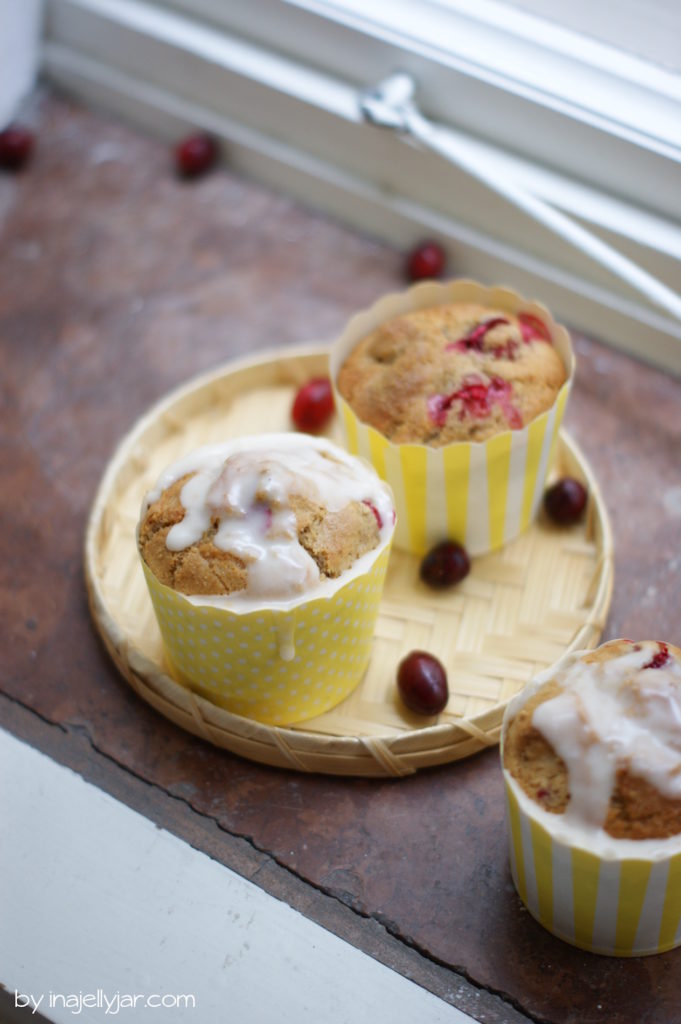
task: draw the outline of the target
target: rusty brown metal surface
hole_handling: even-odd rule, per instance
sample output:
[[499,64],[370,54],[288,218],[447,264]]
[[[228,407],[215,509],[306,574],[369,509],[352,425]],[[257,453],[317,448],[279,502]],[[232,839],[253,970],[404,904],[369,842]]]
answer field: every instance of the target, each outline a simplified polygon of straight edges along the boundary
[[[0,349],[2,508],[0,539],[0,609],[3,631],[0,719],[40,747],[49,747],[49,725],[59,728],[58,758],[76,764],[86,742],[92,771],[105,789],[123,771],[149,784],[140,800],[143,811],[160,821],[179,800],[195,813],[174,828],[204,849],[207,833],[194,822],[215,823],[225,837],[225,863],[234,836],[308,888],[308,908],[328,898],[372,923],[374,943],[399,941],[451,975],[451,998],[462,978],[480,988],[482,1020],[489,992],[504,998],[489,1003],[488,1020],[531,1018],[562,1024],[669,1022],[681,1020],[681,950],[646,959],[618,960],[584,954],[552,938],[522,910],[509,877],[501,782],[496,750],[397,782],[303,776],[250,764],[180,731],[139,701],[108,660],[89,619],[82,573],[82,536],[94,490],[115,443],[152,401],[196,373],[253,350],[332,337],[351,312],[401,284],[402,255],[223,170],[191,184],[176,181],[165,146],[48,95],[33,114],[40,133],[34,163],[20,175],[0,177]],[[599,478],[613,521],[616,556],[615,596],[604,639],[620,635],[681,642],[679,614],[681,551],[681,382],[583,337],[576,338],[579,370],[566,421]]]

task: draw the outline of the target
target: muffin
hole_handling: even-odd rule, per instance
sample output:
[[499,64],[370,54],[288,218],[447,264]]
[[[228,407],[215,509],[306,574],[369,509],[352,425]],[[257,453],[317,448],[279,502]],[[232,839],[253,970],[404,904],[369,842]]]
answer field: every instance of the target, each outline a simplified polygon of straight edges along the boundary
[[368,465],[322,439],[292,433],[241,439],[200,449],[170,466],[144,501],[137,534],[139,551],[172,670],[181,681],[228,710],[274,724],[288,723],[319,714],[338,703],[360,680],[367,663],[395,519],[391,492]]
[[677,930],[681,916],[681,650],[667,643],[647,641],[616,640],[593,651],[571,655],[539,678],[509,704],[503,724],[502,757],[510,817],[512,873],[520,895],[530,910],[554,934],[588,950],[618,955],[636,955],[661,951],[678,944]]
[[178,470],[170,470],[159,496],[151,495],[139,529],[139,548],[146,563],[161,583],[187,595],[236,595],[253,598],[285,598],[308,591],[324,579],[336,579],[362,556],[378,546],[384,521],[392,522],[394,514],[389,493],[363,466],[338,457],[329,446],[307,444],[291,450],[290,445],[270,449],[233,452],[224,457],[220,449],[202,450],[182,463],[182,476],[169,482]]
[[379,300],[372,308],[354,317],[331,349],[331,375],[349,450],[367,457],[395,492],[398,516],[395,544],[420,556],[434,544],[447,538],[463,544],[472,556],[500,548],[527,527],[537,513],[575,367],[568,332],[554,321],[547,309],[505,288],[488,288],[470,281],[428,282]]
[[471,303],[459,302],[414,310],[392,318],[376,327],[354,348],[339,370],[336,387],[362,421],[374,427],[395,444],[416,443],[438,447],[457,441],[482,441],[502,431],[521,429],[552,405],[567,376],[566,369],[553,344],[547,327],[535,314],[515,313]]

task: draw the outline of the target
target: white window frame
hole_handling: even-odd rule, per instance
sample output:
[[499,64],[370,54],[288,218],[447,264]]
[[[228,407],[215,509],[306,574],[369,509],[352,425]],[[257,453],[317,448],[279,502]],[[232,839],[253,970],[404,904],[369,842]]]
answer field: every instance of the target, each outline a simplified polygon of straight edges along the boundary
[[[420,80],[420,103],[430,117],[549,166],[553,165],[609,190],[616,174],[619,192],[681,220],[681,198],[675,182],[666,181],[651,203],[639,177],[644,152],[647,172],[655,171],[654,157],[681,161],[681,77],[495,0],[289,0],[259,0],[255,3],[226,3],[222,0],[154,0],[158,6],[190,12],[239,35],[270,47],[358,86],[383,78],[401,66]],[[618,167],[619,142],[627,144],[629,163]],[[548,126],[561,136],[561,152],[556,154]],[[589,152],[591,166],[585,176],[582,153]]]
[[543,299],[574,326],[681,374],[681,324],[464,173],[361,121],[357,90],[402,67],[418,79],[420,104],[429,117],[445,125],[458,144],[503,168],[522,187],[571,216],[675,289],[681,277],[681,78],[491,0],[470,5],[461,0],[390,0],[390,25],[384,18],[385,4],[354,0],[253,0],[249,3],[203,0],[48,0],[43,62],[46,75],[85,100],[117,112],[170,139],[194,124],[223,137],[232,166],[398,245],[408,245],[423,234],[436,235],[450,249],[457,272],[507,284]]
[[39,60],[39,41],[42,12],[42,0],[22,0],[21,4],[12,0],[0,0],[0,79],[2,86],[0,90],[0,128],[11,122],[18,106],[33,85],[37,73]]

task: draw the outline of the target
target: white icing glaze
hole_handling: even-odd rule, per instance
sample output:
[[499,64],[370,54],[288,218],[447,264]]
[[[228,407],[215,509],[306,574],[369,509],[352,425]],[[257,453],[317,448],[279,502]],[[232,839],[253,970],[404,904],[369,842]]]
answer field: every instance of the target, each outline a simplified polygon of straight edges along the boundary
[[637,651],[635,644],[622,655],[603,662],[586,664],[580,659],[586,652],[569,653],[555,666],[538,675],[508,706],[504,719],[501,748],[506,729],[523,705],[548,681],[556,680],[563,692],[535,708],[532,722],[565,761],[569,775],[570,801],[565,814],[551,814],[526,795],[507,769],[503,772],[525,814],[541,823],[554,839],[571,846],[581,846],[608,859],[637,856],[659,859],[681,850],[681,835],[660,839],[614,839],[602,829],[618,764],[630,763],[632,773],[644,779],[669,798],[681,800],[681,665],[673,656],[660,668],[645,668],[660,649],[657,643],[645,642]]
[[551,836],[553,841],[571,849],[580,848],[611,861],[646,858],[652,861],[660,861],[681,852],[681,834],[662,839],[626,839],[614,838],[599,827],[591,826],[559,814],[548,812],[527,795],[510,773],[505,768],[503,774],[515,797],[524,816],[539,823]]
[[278,621],[276,625],[278,640],[278,649],[280,658],[284,661],[292,661],[295,657],[295,626],[293,622],[289,621]]
[[552,675],[563,692],[534,709],[532,722],[565,762],[568,771],[570,799],[565,815],[566,822],[574,821],[595,827],[604,824],[618,767],[628,765],[632,774],[647,781],[660,793],[671,799],[681,799],[681,664],[672,656],[660,667],[646,667],[660,650],[656,643],[632,645],[622,655],[600,662],[573,661]]
[[[169,467],[146,497],[142,514],[167,488],[187,474],[194,474],[181,490],[180,500],[186,511],[183,520],[170,529],[166,543],[169,550],[180,551],[198,541],[216,516],[220,522],[213,540],[216,546],[241,558],[247,565],[247,585],[244,592],[213,598],[210,603],[232,606],[266,600],[287,600],[323,586],[316,563],[298,541],[296,518],[289,501],[292,494],[302,495],[334,512],[354,501],[366,501],[375,508],[380,519],[380,549],[393,533],[394,515],[391,492],[367,463],[350,456],[324,439],[294,434],[276,434],[240,439],[222,444],[203,447]],[[194,603],[208,603],[204,599],[191,598]]]

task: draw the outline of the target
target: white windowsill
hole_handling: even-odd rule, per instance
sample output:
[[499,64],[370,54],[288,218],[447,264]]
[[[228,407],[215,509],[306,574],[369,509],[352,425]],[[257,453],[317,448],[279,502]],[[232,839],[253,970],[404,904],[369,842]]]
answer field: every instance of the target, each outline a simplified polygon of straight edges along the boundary
[[[1,982],[9,992],[44,998],[38,1012],[56,1024],[117,1019],[105,1006],[85,1008],[81,1014],[55,1000],[50,1010],[50,994],[123,994],[194,996],[194,1006],[145,1007],[141,999],[133,1011],[121,1007],[121,1018],[194,1024],[224,1020],[254,1024],[293,1024],[322,1020],[327,1024],[367,1024],[386,1019],[396,1024],[475,1024],[469,1016],[396,973],[233,872],[0,729],[0,805],[3,820],[12,824],[0,832],[0,904],[4,913],[0,939]],[[28,1007],[17,1010],[17,1020],[34,1020]]]

